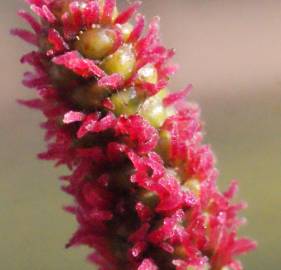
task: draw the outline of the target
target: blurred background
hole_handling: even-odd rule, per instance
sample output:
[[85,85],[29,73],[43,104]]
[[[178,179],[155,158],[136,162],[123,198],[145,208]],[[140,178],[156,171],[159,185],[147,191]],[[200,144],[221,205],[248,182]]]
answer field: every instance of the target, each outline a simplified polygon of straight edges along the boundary
[[[242,213],[248,218],[248,225],[242,228],[240,232],[258,240],[259,245],[258,250],[242,258],[246,270],[279,270],[281,263],[281,200],[280,195],[281,181],[281,0],[144,0],[142,11],[150,18],[154,15],[161,16],[162,37],[165,44],[176,49],[177,53],[175,59],[182,67],[171,82],[170,87],[177,90],[190,82],[195,86],[190,99],[201,104],[206,133],[206,142],[211,143],[217,156],[220,173],[219,185],[223,190],[233,177],[240,180],[240,197],[249,202],[249,208]],[[24,7],[23,0],[10,0],[0,2],[0,26],[1,34],[0,51],[1,57],[0,74],[1,78],[0,107],[1,142],[0,161],[0,251],[1,270],[20,270],[95,269],[84,260],[87,250],[83,248],[65,250],[64,245],[76,227],[76,222],[72,217],[62,211],[61,206],[69,202],[69,198],[60,191],[58,177],[64,170],[53,169],[51,163],[38,161],[35,154],[44,149],[43,134],[38,125],[42,118],[40,114],[17,105],[15,99],[33,97],[34,92],[21,86],[21,75],[27,68],[19,64],[19,57],[31,48],[19,40],[9,36],[9,28],[23,24],[16,16],[17,9]]]

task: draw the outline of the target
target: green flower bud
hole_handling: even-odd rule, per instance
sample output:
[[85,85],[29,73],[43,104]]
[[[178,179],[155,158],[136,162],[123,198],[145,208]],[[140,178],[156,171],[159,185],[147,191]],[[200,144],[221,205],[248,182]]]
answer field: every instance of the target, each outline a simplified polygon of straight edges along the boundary
[[158,79],[158,76],[156,68],[151,64],[147,64],[138,71],[138,75],[137,82],[146,82],[154,84],[157,83]]
[[72,101],[81,107],[90,109],[91,108],[97,108],[101,107],[101,102],[109,95],[109,91],[106,89],[97,85],[97,83],[92,83],[92,84],[81,87],[74,89],[73,93],[72,94]]
[[119,74],[126,80],[131,76],[134,70],[136,61],[136,57],[132,46],[126,44],[121,47],[113,54],[104,59],[101,65],[105,72],[109,74],[117,73]]
[[100,60],[109,55],[113,48],[115,40],[115,35],[113,30],[109,28],[105,27],[92,26],[94,27],[83,32],[78,36],[78,40],[75,42],[75,46],[78,51],[84,56],[91,59]]

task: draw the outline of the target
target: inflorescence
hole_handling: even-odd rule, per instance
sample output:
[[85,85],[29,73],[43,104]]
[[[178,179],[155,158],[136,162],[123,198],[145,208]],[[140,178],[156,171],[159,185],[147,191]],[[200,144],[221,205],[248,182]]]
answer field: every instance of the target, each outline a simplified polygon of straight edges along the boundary
[[39,20],[25,11],[19,11],[19,15],[32,27],[33,31],[15,29],[11,32],[35,46],[35,50],[23,56],[20,62],[32,65],[35,71],[25,73],[23,82],[25,86],[35,89],[39,98],[20,102],[30,107],[41,110],[47,120],[42,124],[48,146],[46,152],[39,154],[40,159],[56,161],[56,165],[66,165],[71,171],[70,175],[62,176],[62,189],[74,198],[74,205],[64,208],[76,216],[79,226],[67,246],[86,245],[94,250],[88,258],[103,270],[242,270],[241,264],[235,257],[256,247],[254,242],[237,236],[237,228],[244,221],[236,216],[238,211],[245,207],[244,203],[234,204],[230,202],[237,189],[237,184],[234,180],[226,192],[222,193],[217,189],[216,180],[218,175],[213,154],[209,146],[203,144],[199,107],[184,100],[191,89],[190,85],[178,92],[169,92],[166,85],[177,67],[169,62],[175,51],[167,49],[159,42],[159,17],[154,17],[144,35],[145,19],[140,13],[135,16],[135,23],[130,22],[141,2],[132,3],[126,10],[119,12],[115,0],[26,0]]

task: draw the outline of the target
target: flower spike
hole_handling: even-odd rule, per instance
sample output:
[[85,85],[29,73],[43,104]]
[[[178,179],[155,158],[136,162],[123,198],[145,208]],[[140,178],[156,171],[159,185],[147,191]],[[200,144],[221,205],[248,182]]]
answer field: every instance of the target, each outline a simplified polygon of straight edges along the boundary
[[[210,146],[202,144],[202,127],[199,107],[186,101],[192,87],[189,83],[183,90],[170,92],[167,84],[178,67],[170,62],[175,52],[162,46],[159,35],[159,17],[154,18],[144,34],[145,17],[137,12],[142,2],[136,1],[123,11],[119,12],[115,0],[26,0],[32,11],[39,17],[38,21],[26,11],[19,11],[19,15],[34,30],[14,29],[11,33],[36,46],[36,50],[24,55],[20,62],[32,65],[33,71],[24,73],[23,85],[37,90],[38,98],[18,102],[33,109],[40,109],[47,119],[40,125],[45,131],[47,150],[37,156],[41,159],[55,161],[56,166],[65,165],[71,173],[61,177],[63,191],[73,197],[73,204],[64,209],[76,217],[79,227],[65,247],[86,245],[94,251],[87,258],[102,270],[240,270],[242,266],[236,257],[255,248],[256,243],[246,238],[237,237],[237,229],[244,222],[236,215],[246,204],[230,202],[238,188],[235,180],[224,194],[219,191],[216,183],[218,172],[215,166],[215,158]],[[135,25],[130,21],[134,15]]]

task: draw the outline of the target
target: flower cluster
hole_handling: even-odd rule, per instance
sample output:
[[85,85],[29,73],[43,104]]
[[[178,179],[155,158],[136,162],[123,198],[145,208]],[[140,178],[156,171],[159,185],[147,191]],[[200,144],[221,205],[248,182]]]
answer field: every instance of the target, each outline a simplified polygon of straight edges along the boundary
[[217,188],[216,181],[218,173],[215,167],[215,158],[209,146],[203,144],[199,108],[195,105],[184,101],[191,89],[190,85],[180,91],[168,93],[167,85],[170,77],[176,70],[177,66],[169,63],[174,51],[165,48],[159,41],[159,18],[154,18],[144,35],[145,19],[140,13],[135,16],[135,25],[130,22],[141,2],[135,2],[122,12],[118,11],[115,0],[26,0],[39,20],[25,11],[19,11],[19,15],[30,25],[33,31],[15,29],[11,32],[35,46],[35,50],[23,56],[20,62],[30,64],[35,71],[24,73],[23,85],[36,89],[39,98],[20,102],[30,107],[41,110],[47,120],[42,124],[48,146],[46,152],[39,154],[40,159],[56,161],[56,165],[66,165],[71,171],[70,175],[62,176],[62,189],[74,197],[74,205],[64,208],[76,216],[79,226],[67,246],[86,245],[94,249],[88,259],[104,270],[173,270],[242,270],[241,264],[235,257],[254,248],[255,242],[237,236],[237,228],[244,221],[237,217],[237,212],[246,205],[230,203],[237,189],[237,183],[233,182],[228,190],[222,194]]

